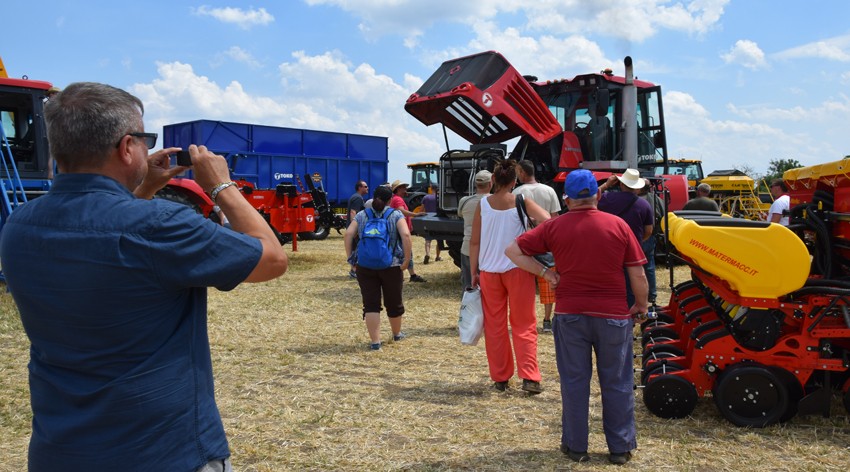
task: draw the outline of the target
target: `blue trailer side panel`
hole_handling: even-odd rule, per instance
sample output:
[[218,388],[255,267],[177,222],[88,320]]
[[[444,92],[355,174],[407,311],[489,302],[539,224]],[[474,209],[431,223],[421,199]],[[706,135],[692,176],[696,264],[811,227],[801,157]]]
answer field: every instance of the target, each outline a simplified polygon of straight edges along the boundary
[[387,181],[388,139],[384,137],[205,120],[166,125],[163,130],[164,147],[187,147],[191,144],[204,145],[211,150],[228,158],[234,178],[243,178],[254,183],[259,188],[273,188],[281,182],[293,183],[307,175],[319,174],[322,178],[321,184],[327,194],[329,202],[335,206],[345,206],[357,180],[365,180],[371,189]]

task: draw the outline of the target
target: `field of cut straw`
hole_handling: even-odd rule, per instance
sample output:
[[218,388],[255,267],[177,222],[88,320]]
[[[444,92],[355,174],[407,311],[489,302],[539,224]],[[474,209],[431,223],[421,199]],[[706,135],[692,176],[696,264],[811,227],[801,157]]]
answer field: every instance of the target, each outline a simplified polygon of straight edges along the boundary
[[[369,352],[357,282],[348,278],[341,236],[334,234],[325,241],[299,242],[297,253],[290,252],[290,271],[278,280],[259,284],[246,284],[228,293],[210,290],[210,331],[217,397],[231,446],[233,465],[237,471],[323,470],[572,470],[610,469],[601,424],[601,406],[595,381],[591,401],[590,463],[575,464],[558,452],[561,425],[559,384],[551,335],[540,335],[538,353],[545,392],[532,398],[520,390],[516,377],[506,394],[491,389],[483,342],[474,347],[460,345],[456,329],[459,295],[458,271],[449,260],[422,266],[423,239],[413,238],[418,272],[429,281],[424,284],[405,284],[404,329],[410,338],[393,344],[387,322],[383,321],[384,350]],[[626,469],[722,471],[727,470],[850,470],[850,421],[838,398],[833,399],[832,417],[800,416],[785,424],[761,429],[736,428],[722,418],[709,398],[701,399],[691,418],[664,421],[648,413],[637,391],[638,449]],[[9,293],[0,296],[0,471],[24,471],[31,420],[27,382],[28,344]],[[660,303],[669,299],[668,271],[659,269]],[[685,280],[686,270],[676,270],[677,281]]]

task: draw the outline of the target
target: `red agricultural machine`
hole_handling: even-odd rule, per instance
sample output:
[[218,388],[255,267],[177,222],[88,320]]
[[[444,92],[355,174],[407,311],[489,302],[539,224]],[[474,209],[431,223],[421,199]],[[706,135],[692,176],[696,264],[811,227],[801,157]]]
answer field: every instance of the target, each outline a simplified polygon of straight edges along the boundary
[[[297,250],[297,239],[313,239],[317,229],[323,227],[339,230],[346,228],[346,221],[339,215],[334,214],[327,201],[325,192],[315,186],[310,176],[304,175],[309,191],[290,183],[281,183],[272,189],[259,189],[252,183],[243,179],[235,180],[237,187],[246,199],[266,220],[282,245],[292,241],[293,251]],[[157,193],[157,197],[174,201],[190,206],[200,213],[216,221],[220,221],[220,217],[214,210],[213,202],[193,179],[178,178],[171,180],[167,186]],[[296,177],[297,184],[301,187],[301,181]]]
[[700,397],[711,396],[722,415],[737,426],[762,427],[791,419],[797,414],[820,413],[828,417],[833,393],[841,393],[846,411],[850,410],[850,230],[850,159],[787,171],[784,176],[791,197],[790,226],[727,217],[716,212],[673,212],[665,229],[678,259],[690,266],[692,279],[673,288],[669,305],[659,310],[655,318],[642,323],[642,368],[640,372],[644,404],[653,414],[667,419],[689,416]]

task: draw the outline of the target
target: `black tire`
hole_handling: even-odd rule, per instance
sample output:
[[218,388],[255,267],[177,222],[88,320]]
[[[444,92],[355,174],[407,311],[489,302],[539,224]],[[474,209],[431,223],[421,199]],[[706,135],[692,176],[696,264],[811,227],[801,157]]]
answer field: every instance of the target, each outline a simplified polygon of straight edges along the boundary
[[666,374],[655,377],[647,383],[643,391],[643,402],[649,411],[660,418],[671,419],[688,417],[693,411],[698,401],[698,394],[694,386],[684,377]]
[[164,187],[157,192],[153,197],[156,198],[167,200],[187,206],[191,208],[196,212],[200,214],[202,213],[200,206],[194,202],[186,195],[170,187]]
[[789,405],[789,392],[785,382],[778,376],[774,370],[757,363],[746,363],[732,366],[720,374],[713,390],[713,394],[716,406],[722,415],[729,421],[738,426],[760,428],[777,423],[788,413]]
[[453,261],[455,265],[459,268],[461,267],[461,242],[455,241],[446,241],[446,245],[448,246],[448,252]]
[[645,369],[648,362],[657,360],[674,358],[683,356],[684,354],[681,349],[675,346],[666,344],[651,344],[648,349],[645,350],[642,359],[642,365]]
[[316,240],[325,240],[329,236],[330,230],[330,226],[317,226],[314,232],[308,234],[311,234],[311,236],[309,239]]
[[643,347],[653,342],[658,342],[662,337],[665,340],[675,340],[679,339],[679,333],[673,329],[666,326],[659,326],[655,327],[652,327],[642,334],[641,342]]
[[685,367],[677,362],[673,361],[662,360],[662,361],[652,364],[641,373],[641,385],[647,385],[650,376],[658,374],[668,374],[674,372],[680,371],[685,369]]

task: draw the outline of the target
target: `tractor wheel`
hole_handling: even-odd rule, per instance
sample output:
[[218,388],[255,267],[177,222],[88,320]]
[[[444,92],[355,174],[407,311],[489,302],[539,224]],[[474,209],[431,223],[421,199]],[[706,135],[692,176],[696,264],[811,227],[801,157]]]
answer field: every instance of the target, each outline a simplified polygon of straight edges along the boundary
[[642,338],[641,340],[643,348],[648,344],[655,342],[674,340],[679,340],[679,333],[673,329],[666,326],[659,326],[651,328],[642,334]]
[[695,388],[688,380],[681,376],[665,374],[651,379],[646,385],[643,391],[643,401],[648,410],[658,417],[668,419],[686,417],[692,413],[697,403],[698,394]]
[[729,421],[738,426],[761,428],[779,422],[787,413],[789,406],[789,394],[787,386],[774,371],[760,364],[752,363],[736,365],[725,370],[719,377],[713,390],[715,402],[722,415]]
[[172,201],[190,207],[196,212],[200,214],[202,213],[199,205],[190,200],[187,196],[169,187],[164,187],[157,192],[153,197],[156,198]]

